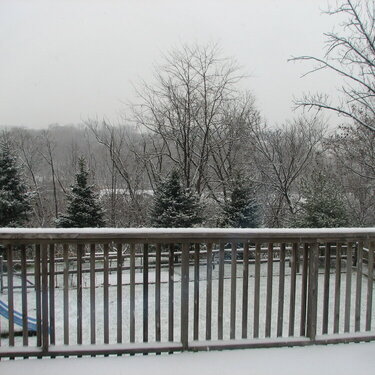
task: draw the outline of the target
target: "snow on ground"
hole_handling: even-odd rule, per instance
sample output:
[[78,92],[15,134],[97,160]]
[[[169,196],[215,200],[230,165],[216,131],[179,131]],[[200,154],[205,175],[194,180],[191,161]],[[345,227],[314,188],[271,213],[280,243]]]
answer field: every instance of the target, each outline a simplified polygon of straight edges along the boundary
[[160,355],[136,356],[88,358],[46,359],[41,360],[35,359],[8,361],[0,362],[0,375],[51,375],[64,375],[69,374],[92,375],[106,374],[117,375],[167,375],[171,374],[188,375],[194,374],[217,375],[314,375],[318,374],[331,375],[369,375],[374,373],[375,365],[375,342],[370,343],[348,344],[286,348],[258,349],[192,353],[191,352]]

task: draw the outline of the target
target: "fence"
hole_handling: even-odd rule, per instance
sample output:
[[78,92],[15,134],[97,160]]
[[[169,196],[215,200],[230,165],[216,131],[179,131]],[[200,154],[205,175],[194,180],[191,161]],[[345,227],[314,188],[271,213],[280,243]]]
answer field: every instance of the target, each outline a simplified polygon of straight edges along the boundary
[[311,344],[371,340],[375,339],[372,323],[375,318],[373,304],[375,229],[253,229],[182,229],[68,229],[0,229],[0,242],[3,255],[0,278],[2,290],[0,299],[3,316],[0,320],[0,357],[95,355],[181,351]]

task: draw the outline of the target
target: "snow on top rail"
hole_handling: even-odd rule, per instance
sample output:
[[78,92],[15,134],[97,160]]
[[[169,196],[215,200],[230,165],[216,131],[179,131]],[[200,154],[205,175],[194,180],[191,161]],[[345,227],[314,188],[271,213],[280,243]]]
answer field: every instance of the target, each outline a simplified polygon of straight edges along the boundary
[[165,241],[204,240],[239,240],[243,239],[250,240],[268,240],[317,241],[334,241],[338,240],[342,241],[357,240],[375,240],[375,228],[288,228],[262,228],[258,229],[212,228],[95,228],[66,228],[62,229],[50,228],[0,228],[0,242],[11,241],[59,240],[63,241],[86,240],[135,240],[144,241],[161,240]]

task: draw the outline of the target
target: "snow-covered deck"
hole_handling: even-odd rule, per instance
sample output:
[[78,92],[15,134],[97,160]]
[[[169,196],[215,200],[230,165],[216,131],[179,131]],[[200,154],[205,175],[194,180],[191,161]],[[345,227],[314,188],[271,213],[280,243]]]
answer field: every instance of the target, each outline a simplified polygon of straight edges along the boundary
[[216,375],[234,374],[239,375],[311,375],[321,374],[328,375],[368,375],[374,373],[375,365],[375,342],[370,343],[348,344],[286,348],[258,349],[250,349],[230,351],[201,352],[197,353],[185,352],[171,355],[127,356],[122,357],[90,358],[47,359],[41,360],[35,359],[0,362],[0,371],[1,375],[25,374],[30,375],[64,375],[68,374],[93,375],[105,374],[118,375],[126,374],[147,375],[166,375],[170,374],[189,375],[193,374]]

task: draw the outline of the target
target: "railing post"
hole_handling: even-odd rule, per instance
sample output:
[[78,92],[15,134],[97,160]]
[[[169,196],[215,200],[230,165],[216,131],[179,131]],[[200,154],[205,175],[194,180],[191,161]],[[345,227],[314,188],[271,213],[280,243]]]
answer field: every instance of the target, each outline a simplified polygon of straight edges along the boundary
[[48,309],[48,263],[47,244],[43,242],[42,247],[42,252],[41,256],[42,260],[41,275],[41,287],[42,293],[41,297],[42,303],[42,350],[44,354],[48,352],[49,343],[48,320],[49,322]]
[[311,243],[309,251],[309,266],[308,289],[308,300],[307,323],[307,336],[313,341],[315,340],[317,328],[317,302],[318,284],[319,252],[318,243]]
[[3,268],[3,257],[4,256],[0,255],[0,294],[4,293],[3,292],[3,271],[4,273]]
[[181,342],[184,350],[188,350],[188,325],[189,315],[188,317],[189,309],[189,243],[182,243],[182,255],[181,259],[182,263],[181,268]]

